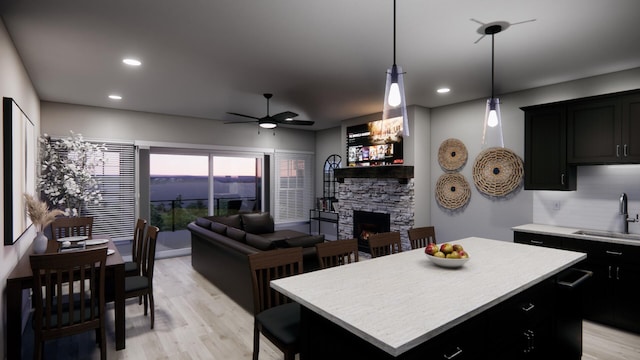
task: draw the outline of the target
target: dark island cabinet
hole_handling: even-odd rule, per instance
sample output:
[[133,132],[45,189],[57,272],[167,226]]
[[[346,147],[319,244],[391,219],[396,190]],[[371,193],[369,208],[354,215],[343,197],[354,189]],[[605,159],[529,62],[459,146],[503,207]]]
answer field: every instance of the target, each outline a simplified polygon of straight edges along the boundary
[[587,253],[587,259],[580,263],[578,267],[593,272],[592,278],[584,285],[582,300],[582,312],[585,319],[593,321],[636,333],[640,333],[640,298],[637,294],[637,289],[640,279],[640,246],[629,245],[548,235],[522,232],[516,231],[514,235],[514,242],[538,246],[545,246]]
[[525,169],[524,186],[525,190],[576,190],[576,166],[569,166],[567,162],[566,143],[567,136],[566,105],[545,105],[524,108],[525,114],[525,160],[524,165]]

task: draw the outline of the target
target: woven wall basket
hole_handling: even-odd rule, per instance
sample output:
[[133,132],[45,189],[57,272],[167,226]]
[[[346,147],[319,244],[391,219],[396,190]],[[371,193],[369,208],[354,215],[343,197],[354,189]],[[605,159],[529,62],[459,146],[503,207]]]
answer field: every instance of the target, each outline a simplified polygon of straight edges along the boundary
[[467,149],[462,141],[454,138],[450,138],[442,142],[439,148],[438,155],[438,161],[441,167],[446,171],[455,171],[461,168],[466,163],[468,155]]
[[506,148],[494,147],[482,151],[476,158],[473,168],[473,176],[474,182],[478,190],[485,194],[498,197],[507,195],[520,186],[522,181],[524,172],[522,160],[512,151]]
[[440,176],[436,184],[436,199],[441,206],[448,209],[457,209],[466,205],[470,199],[471,193],[469,184],[462,174],[458,173],[446,173]]

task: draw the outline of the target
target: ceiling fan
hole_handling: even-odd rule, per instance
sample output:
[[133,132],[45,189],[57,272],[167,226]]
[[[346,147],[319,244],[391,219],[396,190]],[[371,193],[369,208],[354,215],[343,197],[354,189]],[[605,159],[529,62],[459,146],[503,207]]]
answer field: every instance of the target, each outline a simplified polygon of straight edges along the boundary
[[232,112],[227,112],[228,114],[243,117],[254,119],[249,121],[243,121],[225,122],[225,124],[236,123],[240,123],[257,122],[260,127],[270,129],[276,128],[278,124],[291,125],[313,125],[315,121],[301,120],[294,120],[293,118],[298,116],[298,114],[290,111],[285,111],[271,116],[269,113],[269,101],[273,95],[269,93],[262,94],[267,100],[267,115],[261,118],[243,114]]

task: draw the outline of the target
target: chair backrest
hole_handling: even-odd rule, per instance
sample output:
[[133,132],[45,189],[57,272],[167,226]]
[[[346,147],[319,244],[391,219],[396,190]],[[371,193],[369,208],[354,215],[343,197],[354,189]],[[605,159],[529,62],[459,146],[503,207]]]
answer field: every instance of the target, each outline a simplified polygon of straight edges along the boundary
[[368,241],[372,258],[387,255],[394,254],[402,251],[400,232],[394,231],[392,232],[386,232],[373,234],[369,235]]
[[435,230],[433,226],[424,227],[412,228],[408,230],[408,237],[410,241],[412,249],[415,249],[425,247],[431,243],[436,243]]
[[151,286],[151,281],[153,277],[155,258],[157,238],[158,236],[159,228],[151,225],[147,227],[147,231],[144,242],[143,246],[141,264],[141,274],[146,277],[150,279],[149,283]]
[[259,252],[248,256],[252,279],[254,303],[254,314],[257,314],[272,307],[290,302],[288,298],[270,287],[270,281],[285,277],[299,274],[303,272],[303,255],[301,246],[292,248],[280,249]]
[[358,239],[348,239],[346,240],[327,241],[325,242],[316,244],[316,251],[321,268],[325,268],[342,265],[359,261],[358,243]]
[[100,319],[104,318],[105,299],[104,295],[106,252],[106,247],[60,253],[54,253],[30,256],[30,261],[34,276],[33,291],[33,299],[35,310],[33,319],[35,331],[41,331],[44,339],[61,336],[65,336],[86,331],[100,326]]
[[138,264],[139,269],[141,264],[143,249],[144,239],[147,222],[145,219],[139,218],[136,223],[134,230],[134,235],[132,243],[132,261]]
[[92,229],[94,218],[92,217],[57,217],[51,224],[52,239],[55,240],[66,237],[75,236],[85,236],[92,237]]

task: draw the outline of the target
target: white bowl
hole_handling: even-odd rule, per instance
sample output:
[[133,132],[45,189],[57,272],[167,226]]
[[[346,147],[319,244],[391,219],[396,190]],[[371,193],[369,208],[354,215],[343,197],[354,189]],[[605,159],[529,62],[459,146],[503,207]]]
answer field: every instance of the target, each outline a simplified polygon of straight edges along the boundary
[[427,258],[435,264],[442,267],[451,268],[458,268],[463,266],[470,258],[453,259],[449,258],[441,258],[426,254]]

